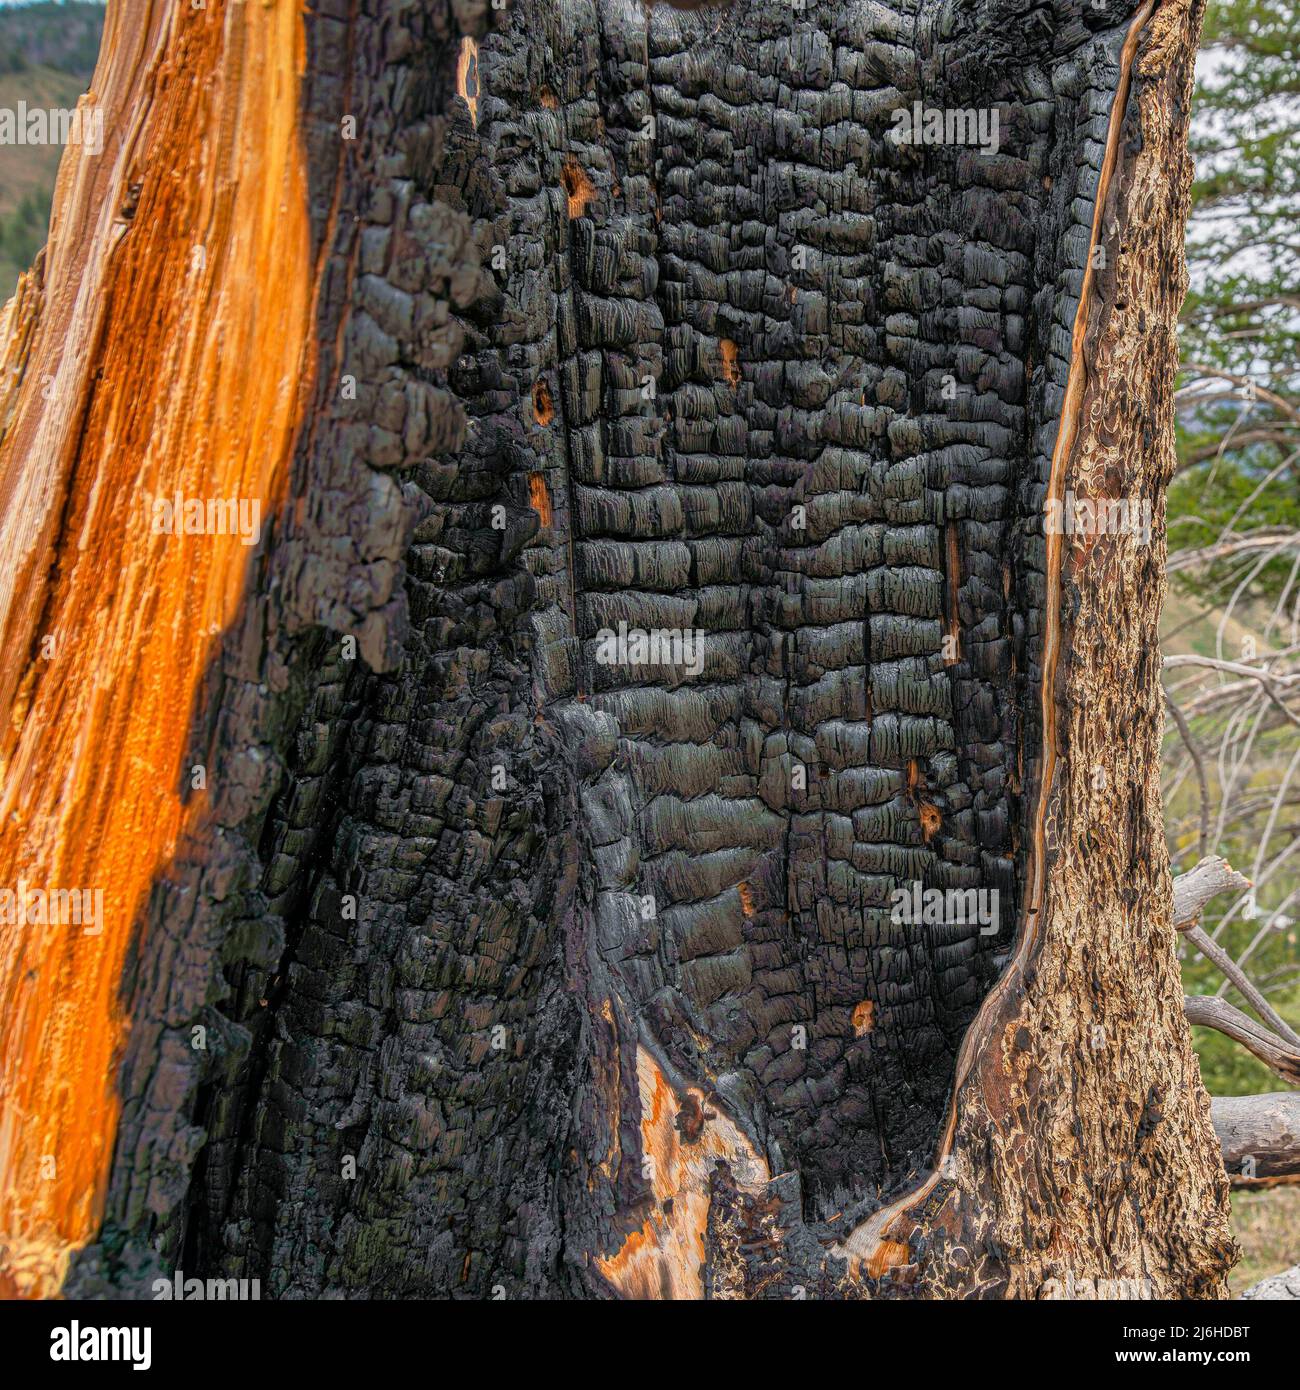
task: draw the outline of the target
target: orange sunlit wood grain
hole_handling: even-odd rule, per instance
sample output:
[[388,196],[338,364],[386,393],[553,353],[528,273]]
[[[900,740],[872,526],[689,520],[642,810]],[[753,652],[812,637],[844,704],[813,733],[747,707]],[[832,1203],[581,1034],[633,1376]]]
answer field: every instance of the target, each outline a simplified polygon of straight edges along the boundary
[[471,37],[467,36],[462,39],[458,57],[456,77],[457,93],[465,102],[469,111],[472,124],[477,128],[478,120],[479,82],[478,65],[478,43]]
[[637,1047],[637,1067],[643,1164],[655,1198],[641,1227],[628,1233],[617,1251],[596,1261],[602,1275],[627,1298],[701,1299],[704,1295],[705,1235],[710,1203],[710,1177],[720,1159],[732,1165],[740,1182],[757,1187],[771,1179],[767,1161],[734,1122],[711,1099],[706,1108],[695,1091],[701,1123],[684,1134],[680,1119],[686,1098],[678,1095],[652,1055],[644,1047]]
[[190,721],[222,631],[238,612],[254,551],[236,535],[153,535],[147,508],[150,496],[257,499],[264,527],[280,502],[312,358],[310,238],[298,105],[305,48],[300,7],[288,0],[262,5],[156,6],[145,0],[110,0],[95,96],[105,110],[106,147],[95,161],[68,150],[60,174],[43,290],[31,280],[19,290],[23,304],[0,323],[0,363],[20,366],[23,382],[0,406],[0,881],[104,891],[103,932],[91,936],[74,927],[0,926],[0,1292],[38,1297],[58,1291],[71,1253],[96,1235],[117,1119],[116,1068],[128,1026],[118,994],[129,938],[155,879],[207,808],[201,792],[184,801]]

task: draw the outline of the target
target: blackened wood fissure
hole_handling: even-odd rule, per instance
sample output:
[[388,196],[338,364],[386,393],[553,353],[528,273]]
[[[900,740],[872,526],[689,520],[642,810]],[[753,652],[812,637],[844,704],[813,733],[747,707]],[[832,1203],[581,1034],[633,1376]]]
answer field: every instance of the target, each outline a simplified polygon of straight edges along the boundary
[[[259,1278],[268,1296],[585,1296],[683,1291],[630,1258],[678,1221],[647,1143],[654,1086],[671,1099],[675,1154],[727,1130],[701,1190],[707,1295],[766,1237],[819,1293],[863,1291],[827,1248],[927,1175],[943,1130],[961,1041],[1013,948],[1038,794],[1046,587],[1043,515],[1131,4],[818,0],[801,12],[774,0],[686,11],[623,0],[518,0],[510,7],[325,3],[308,16],[307,157],[320,271],[316,403],[299,445],[292,502],[263,543],[252,589],[195,724],[214,785],[212,822],[157,885],[122,988],[134,1026],[121,1074],[122,1112],[101,1239],[78,1259],[69,1291],[139,1297],[158,1274]],[[997,144],[894,143],[895,111],[997,112]],[[994,922],[900,922],[894,893],[914,886],[998,893]],[[699,637],[698,670],[606,660],[620,630]],[[475,111],[456,92],[457,60],[472,38]]]

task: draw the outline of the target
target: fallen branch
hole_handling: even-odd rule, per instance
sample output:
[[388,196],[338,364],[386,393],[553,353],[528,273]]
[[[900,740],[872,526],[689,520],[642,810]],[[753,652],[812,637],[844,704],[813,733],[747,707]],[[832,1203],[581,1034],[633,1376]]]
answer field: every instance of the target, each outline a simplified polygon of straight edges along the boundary
[[[1300,1038],[1272,1007],[1262,993],[1223,948],[1209,938],[1198,925],[1201,912],[1208,901],[1225,891],[1250,889],[1251,881],[1235,870],[1221,856],[1212,856],[1203,860],[1187,873],[1176,877],[1173,882],[1173,917],[1175,930],[1183,933],[1199,952],[1212,962],[1239,991],[1259,1017],[1287,1044],[1300,1048]],[[1220,1026],[1212,1021],[1207,1026]],[[1222,1027],[1231,1036],[1237,1035]]]
[[1212,1102],[1212,1120],[1221,1145],[1225,1166],[1234,1188],[1254,1188],[1269,1187],[1300,1179],[1300,1093],[1283,1092],[1235,1097],[1213,1097]]
[[1214,996],[1186,996],[1184,1002],[1185,1014],[1190,1024],[1215,1028],[1243,1046],[1285,1081],[1300,1086],[1300,1048],[1258,1023],[1226,1001]]

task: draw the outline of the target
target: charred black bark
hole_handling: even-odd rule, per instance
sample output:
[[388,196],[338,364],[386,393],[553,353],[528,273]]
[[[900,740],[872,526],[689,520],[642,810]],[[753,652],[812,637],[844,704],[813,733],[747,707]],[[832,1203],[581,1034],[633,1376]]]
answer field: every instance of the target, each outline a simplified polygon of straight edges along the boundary
[[[451,5],[318,8],[308,19],[308,152],[320,277],[316,406],[300,440],[293,499],[260,553],[246,610],[195,723],[196,754],[212,768],[214,819],[158,885],[123,989],[134,1026],[121,1077],[123,1108],[102,1240],[81,1257],[69,1290],[139,1294],[157,1274],[257,1276],[270,1296],[584,1295],[643,1290],[617,1267],[626,1237],[664,1207],[646,1151],[645,1053],[682,1105],[674,1130],[688,1146],[723,1115],[749,1143],[761,1189],[742,1192],[725,1162],[708,1179],[708,1294],[861,1293],[826,1245],[928,1168],[962,1036],[997,974],[1018,923],[1038,765],[1044,583],[1043,506],[1130,3],[755,1],[686,13],[619,0],[517,1],[505,16],[478,5],[468,50]],[[913,886],[998,893],[998,917],[955,924],[897,921],[893,894]],[[619,627],[702,636],[669,667],[606,661]],[[756,1273],[746,1235],[771,1219],[785,1249]],[[969,142],[925,142],[926,112],[958,113]],[[922,143],[896,142],[900,113],[920,108]]]

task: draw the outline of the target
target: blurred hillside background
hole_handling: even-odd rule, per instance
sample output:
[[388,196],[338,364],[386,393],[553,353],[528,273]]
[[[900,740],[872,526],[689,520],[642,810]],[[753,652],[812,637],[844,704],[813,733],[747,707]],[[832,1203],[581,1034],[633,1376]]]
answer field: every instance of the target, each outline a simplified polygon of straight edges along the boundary
[[[1300,1027],[1300,485],[1300,0],[1211,0],[1198,76],[1193,143],[1198,168],[1188,246],[1192,287],[1182,319],[1182,371],[1177,398],[1179,467],[1169,498],[1170,587],[1163,627],[1169,717],[1164,772],[1167,826],[1175,873],[1187,870],[1206,854],[1221,853],[1254,882],[1251,893],[1212,902],[1202,925],[1255,984],[1285,1029]],[[90,82],[103,19],[102,5],[71,2],[0,6],[0,105],[72,106]],[[7,297],[45,239],[59,150],[55,148],[0,146],[0,302]],[[1300,1260],[1300,1186],[1234,1195],[1234,1222],[1246,1256],[1232,1278],[1234,1291]],[[1194,1029],[1205,1081],[1213,1094],[1241,1094],[1291,1089],[1223,1033]],[[1182,942],[1184,985],[1190,994],[1218,994],[1241,1009],[1251,1006],[1213,964]]]

